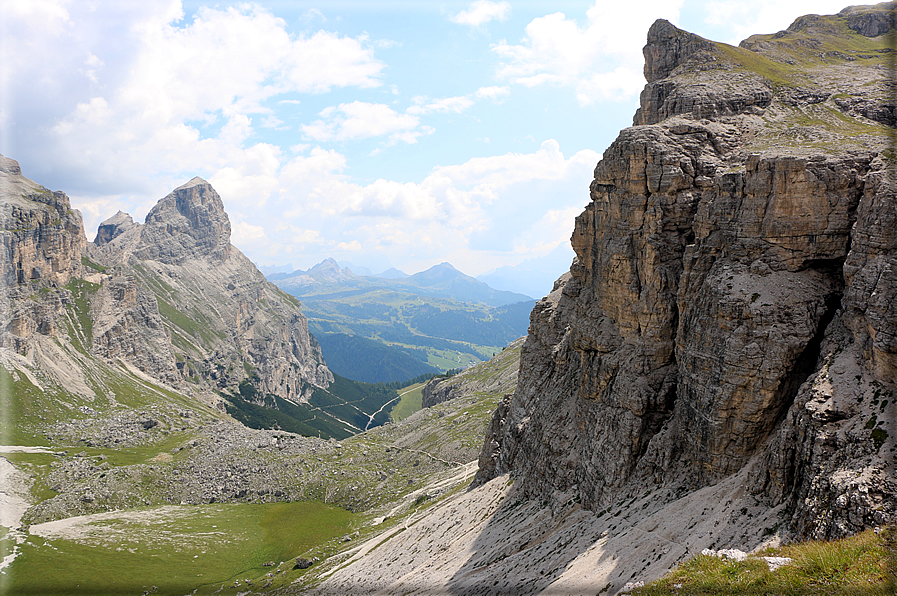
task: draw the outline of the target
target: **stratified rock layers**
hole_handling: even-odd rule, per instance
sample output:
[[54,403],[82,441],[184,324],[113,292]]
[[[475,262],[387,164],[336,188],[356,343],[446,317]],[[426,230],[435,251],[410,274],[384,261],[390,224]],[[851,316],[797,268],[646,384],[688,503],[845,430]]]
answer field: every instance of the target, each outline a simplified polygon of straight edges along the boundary
[[586,507],[599,509],[659,485],[687,490],[713,484],[749,465],[754,471],[749,489],[773,506],[787,502],[794,534],[833,538],[897,518],[897,481],[895,477],[893,396],[897,377],[897,213],[893,172],[888,172],[887,131],[863,120],[864,140],[823,147],[767,143],[777,134],[792,134],[794,126],[771,132],[772,126],[832,92],[833,80],[806,75],[816,91],[800,104],[793,89],[776,94],[765,78],[736,66],[718,46],[659,21],[651,29],[645,51],[647,84],[634,127],[622,131],[596,168],[589,207],[578,217],[571,241],[577,256],[571,270],[533,311],[515,395],[501,403],[487,432],[477,483],[511,470],[526,495],[546,499],[573,492]]
[[101,224],[94,243],[87,243],[79,211],[73,210],[65,193],[50,191],[23,176],[18,163],[0,155],[0,236],[4,257],[0,262],[3,292],[0,302],[0,347],[8,347],[36,362],[46,362],[54,377],[72,392],[88,396],[95,392],[84,378],[90,367],[84,358],[96,357],[110,363],[119,362],[169,386],[217,403],[219,391],[238,392],[240,383],[249,380],[262,400],[271,395],[301,403],[318,387],[326,387],[334,380],[309,329],[299,302],[269,283],[251,262],[230,243],[230,223],[221,198],[208,182],[196,177],[159,201],[147,216],[145,225],[120,212]]
[[0,283],[5,289],[34,280],[43,280],[62,286],[81,271],[81,253],[86,244],[80,213],[71,209],[69,198],[63,192],[52,192],[23,177],[18,162],[0,155],[0,187],[4,200],[0,206],[0,219],[3,256]]
[[[97,261],[133,276],[153,292],[172,336],[171,343],[181,377],[210,392],[221,390],[236,392],[240,382],[249,379],[262,399],[269,394],[297,402],[305,401],[316,387],[327,387],[334,379],[323,361],[319,346],[309,332],[307,321],[298,302],[268,282],[253,264],[230,243],[231,226],[221,198],[210,184],[201,178],[194,178],[159,201],[148,214],[144,224],[137,224],[126,214],[120,212],[100,225],[96,240],[90,249]],[[158,368],[155,374],[169,373]]]

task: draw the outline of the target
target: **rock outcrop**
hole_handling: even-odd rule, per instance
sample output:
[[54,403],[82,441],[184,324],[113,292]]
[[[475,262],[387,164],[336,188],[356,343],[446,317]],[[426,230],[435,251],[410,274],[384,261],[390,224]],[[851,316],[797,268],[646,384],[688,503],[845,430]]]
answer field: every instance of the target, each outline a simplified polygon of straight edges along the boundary
[[[640,100],[641,105],[634,118],[634,125],[654,124],[675,115],[688,114],[697,119],[742,113],[768,107],[773,97],[771,83],[755,73],[742,71],[733,72],[719,50],[713,43],[698,36],[678,29],[665,20],[658,20],[650,29],[644,50],[645,60],[644,73],[648,83],[642,92]],[[727,80],[724,88],[717,83],[721,71],[726,71]]]
[[179,264],[190,258],[203,258],[224,262],[229,256],[232,248],[230,242],[231,227],[221,199],[208,182],[198,177],[194,179],[179,187],[150,210],[146,218],[139,247],[136,254],[137,259],[157,261],[168,264]]
[[3,257],[0,262],[3,292],[0,302],[0,347],[10,348],[22,355],[27,353],[34,340],[42,336],[51,337],[58,333],[58,318],[72,298],[71,293],[63,287],[74,278],[82,275],[81,253],[86,244],[80,213],[71,209],[68,197],[63,193],[50,191],[24,177],[18,163],[0,155],[0,221]]
[[3,295],[0,345],[45,364],[58,383],[79,395],[94,395],[86,358],[99,358],[111,364],[118,362],[168,386],[217,400],[217,391],[238,392],[240,382],[249,382],[260,397],[270,394],[298,402],[306,400],[316,387],[326,387],[333,381],[297,301],[272,285],[230,242],[230,223],[220,198],[208,182],[196,177],[157,203],[141,226],[121,211],[100,225],[94,244],[86,241],[80,216],[63,192],[52,192],[25,178],[16,162],[3,156],[0,160],[2,189]]
[[272,285],[240,251],[230,244],[230,223],[220,197],[211,185],[200,178],[194,178],[159,201],[148,214],[144,224],[135,224],[129,215],[120,212],[100,225],[96,240],[89,248],[90,256],[103,266],[133,277],[153,294],[171,342],[181,380],[193,383],[195,389],[212,394],[220,390],[236,393],[241,382],[249,381],[254,387],[254,393],[262,398],[269,394],[297,402],[306,401],[315,387],[327,387],[334,379],[323,361],[318,344],[309,333],[307,321],[297,300]]
[[6,288],[11,288],[34,281],[44,281],[58,286],[65,285],[74,276],[79,275],[82,269],[81,254],[86,244],[80,213],[72,209],[68,197],[62,192],[52,192],[24,177],[17,162],[6,157],[0,156],[0,187],[4,200],[0,205],[0,218],[4,256],[2,263],[2,285]]
[[600,509],[655,487],[682,492],[716,484],[751,469],[747,489],[770,507],[786,506],[788,534],[834,538],[897,519],[897,468],[894,461],[897,382],[897,217],[892,130],[860,110],[845,110],[835,97],[859,97],[876,113],[889,111],[887,37],[879,37],[893,14],[892,4],[850,8],[835,16],[801,18],[784,33],[748,38],[741,49],[709,42],[660,20],[651,28],[645,50],[647,83],[633,127],[622,131],[596,167],[589,206],[577,219],[571,242],[578,256],[570,271],[533,310],[515,394],[498,406],[486,436],[477,484],[511,471],[525,496],[549,500],[572,495],[587,508]]
[[91,352],[108,361],[123,360],[169,385],[183,388],[183,381],[177,371],[175,358],[171,346],[171,339],[166,330],[155,297],[132,276],[119,274],[105,279],[91,299],[90,314],[93,321],[91,333],[92,339]]

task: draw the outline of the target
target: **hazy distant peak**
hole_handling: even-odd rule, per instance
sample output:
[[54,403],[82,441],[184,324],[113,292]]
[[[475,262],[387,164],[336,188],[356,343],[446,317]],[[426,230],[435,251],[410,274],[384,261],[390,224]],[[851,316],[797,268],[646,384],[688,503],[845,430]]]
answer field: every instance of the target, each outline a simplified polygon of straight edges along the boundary
[[333,257],[328,257],[319,263],[315,265],[308,270],[309,273],[313,272],[328,271],[332,270],[341,271],[341,269],[337,261]]
[[392,267],[378,274],[372,275],[372,277],[387,279],[402,279],[410,276],[409,275],[393,267]]

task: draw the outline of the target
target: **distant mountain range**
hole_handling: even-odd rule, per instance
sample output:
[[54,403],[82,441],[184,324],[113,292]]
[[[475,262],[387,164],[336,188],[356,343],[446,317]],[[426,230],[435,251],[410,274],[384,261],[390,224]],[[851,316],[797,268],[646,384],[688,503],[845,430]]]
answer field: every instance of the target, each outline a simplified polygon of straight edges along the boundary
[[299,270],[288,273],[276,273],[268,276],[269,280],[298,297],[327,294],[335,290],[334,284],[339,285],[339,291],[350,289],[386,289],[463,302],[480,303],[493,307],[532,300],[531,295],[494,289],[487,284],[461,272],[445,261],[424,271],[410,275],[393,268],[378,275],[357,275],[348,267],[342,268],[336,260],[329,258],[307,270]]
[[391,268],[378,276],[356,274],[333,259],[326,259],[308,270],[274,274],[268,278],[285,291],[300,299],[311,330],[319,343],[326,362],[335,373],[354,380],[368,382],[402,381],[426,373],[464,367],[487,359],[516,338],[526,334],[530,311],[536,302],[527,295],[495,289],[459,271],[446,262],[412,275]]

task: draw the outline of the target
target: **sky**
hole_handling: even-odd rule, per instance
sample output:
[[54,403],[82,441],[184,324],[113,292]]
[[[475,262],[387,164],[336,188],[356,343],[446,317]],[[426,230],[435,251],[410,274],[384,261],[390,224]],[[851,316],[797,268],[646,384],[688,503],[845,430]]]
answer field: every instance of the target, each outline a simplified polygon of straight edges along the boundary
[[49,188],[65,191],[82,214],[88,239],[92,241],[98,224],[121,209],[139,222],[159,199],[196,175],[207,179],[221,196],[232,223],[232,243],[257,264],[305,269],[330,256],[379,272],[393,266],[410,274],[446,260],[469,275],[548,260],[566,271],[574,255],[568,244],[575,218],[588,202],[593,169],[620,129],[630,125],[644,84],[642,48],[651,23],[660,17],[709,39],[735,44],[751,34],[778,32],[804,13],[834,14],[848,4],[845,0],[771,0],[489,1],[356,0],[243,2],[178,0],[0,0],[0,153],[19,161],[26,176]]

